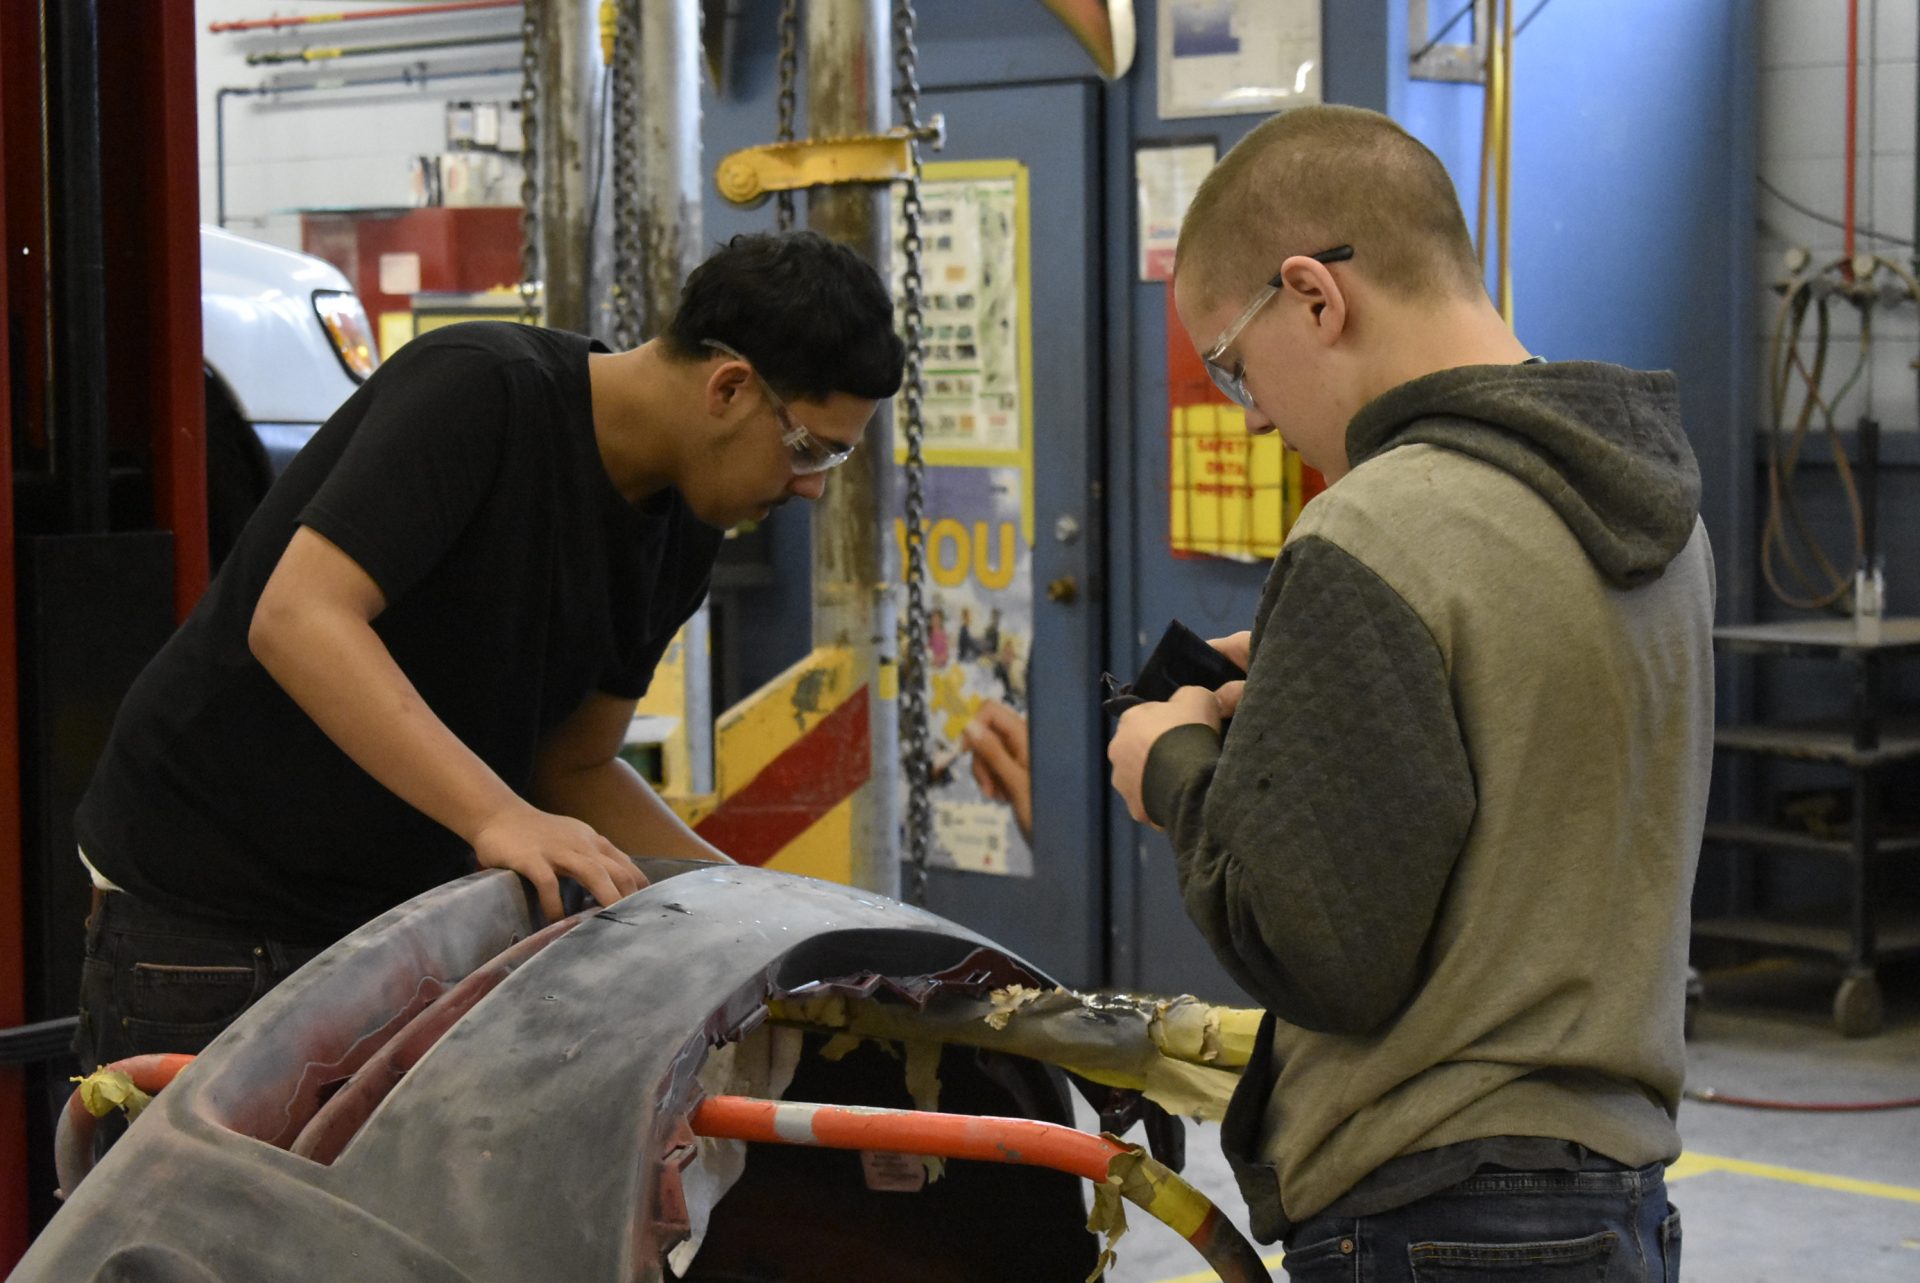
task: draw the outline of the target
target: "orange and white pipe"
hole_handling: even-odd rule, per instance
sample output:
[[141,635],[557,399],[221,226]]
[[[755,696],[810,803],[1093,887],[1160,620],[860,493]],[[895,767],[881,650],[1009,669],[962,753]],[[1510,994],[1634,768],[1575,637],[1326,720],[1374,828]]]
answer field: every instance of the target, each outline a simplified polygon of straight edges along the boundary
[[1030,1120],[856,1106],[841,1106],[718,1095],[701,1101],[689,1119],[695,1134],[714,1138],[837,1149],[875,1151],[1044,1167],[1119,1187],[1120,1194],[1175,1230],[1197,1249],[1225,1283],[1271,1280],[1251,1245],[1205,1195],[1134,1145],[1060,1125]]

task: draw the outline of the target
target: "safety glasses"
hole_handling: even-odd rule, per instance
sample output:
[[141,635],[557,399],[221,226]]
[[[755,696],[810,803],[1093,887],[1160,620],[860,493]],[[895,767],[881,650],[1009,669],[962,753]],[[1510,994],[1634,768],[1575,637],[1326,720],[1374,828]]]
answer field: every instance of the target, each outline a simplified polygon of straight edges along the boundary
[[[1243,330],[1283,286],[1283,277],[1276,274],[1203,356],[1207,372],[1220,391],[1244,410],[1255,410],[1252,397],[1246,387],[1244,362],[1236,360],[1230,369],[1221,360]],[[1330,264],[1352,259],[1355,251],[1351,245],[1341,245],[1331,249],[1307,256],[1321,263]]]
[[772,406],[781,428],[780,442],[789,452],[791,470],[797,475],[812,475],[829,471],[845,463],[855,450],[857,443],[839,443],[819,437],[797,420],[786,403],[745,356],[727,344],[711,339],[703,341],[705,346],[746,364]]

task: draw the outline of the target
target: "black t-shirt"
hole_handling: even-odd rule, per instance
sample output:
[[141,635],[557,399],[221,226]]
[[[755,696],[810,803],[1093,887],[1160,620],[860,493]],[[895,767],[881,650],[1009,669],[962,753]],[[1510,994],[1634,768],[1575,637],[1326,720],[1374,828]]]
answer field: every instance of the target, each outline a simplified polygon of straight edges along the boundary
[[300,710],[251,655],[246,635],[263,586],[299,525],[313,527],[369,572],[388,602],[373,627],[434,713],[511,787],[525,794],[540,741],[595,691],[638,698],[675,631],[703,600],[722,534],[696,520],[672,487],[635,506],[619,496],[606,472],[594,437],[586,337],[503,323],[467,323],[432,332],[404,346],[320,429],[263,501],[205,598],[128,692],[76,820],[81,847],[98,870],[132,895],[174,910],[252,924],[296,942],[330,941],[407,898],[472,869],[469,847],[365,774]]

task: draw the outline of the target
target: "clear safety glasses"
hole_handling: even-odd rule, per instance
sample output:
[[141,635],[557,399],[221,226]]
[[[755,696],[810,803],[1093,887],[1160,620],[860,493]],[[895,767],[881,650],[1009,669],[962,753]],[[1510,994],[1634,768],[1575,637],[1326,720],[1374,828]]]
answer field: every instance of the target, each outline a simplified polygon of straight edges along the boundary
[[[1236,359],[1230,368],[1221,362],[1226,352],[1249,323],[1283,286],[1283,278],[1277,274],[1251,301],[1241,314],[1222,334],[1202,357],[1209,375],[1219,390],[1246,411],[1255,409],[1251,395],[1245,386],[1245,363]],[[1306,257],[1328,264],[1350,260],[1355,255],[1351,245],[1342,245]]]

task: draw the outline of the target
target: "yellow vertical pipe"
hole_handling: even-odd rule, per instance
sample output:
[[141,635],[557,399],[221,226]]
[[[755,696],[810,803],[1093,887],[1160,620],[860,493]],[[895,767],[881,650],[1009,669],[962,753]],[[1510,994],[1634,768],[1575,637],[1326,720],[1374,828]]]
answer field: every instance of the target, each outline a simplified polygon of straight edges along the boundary
[[[1482,131],[1475,237],[1479,266],[1484,280],[1487,263],[1487,222],[1491,171],[1494,161],[1494,147],[1498,74],[1499,44],[1489,36],[1484,78]],[[1496,7],[1501,0],[1492,0]]]
[[1511,329],[1513,322],[1512,276],[1510,266],[1510,210],[1514,34],[1512,0],[1500,0],[1502,13],[1499,142],[1500,154],[1498,180],[1499,263],[1498,278],[1500,312]]

